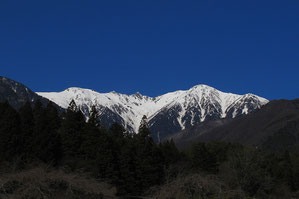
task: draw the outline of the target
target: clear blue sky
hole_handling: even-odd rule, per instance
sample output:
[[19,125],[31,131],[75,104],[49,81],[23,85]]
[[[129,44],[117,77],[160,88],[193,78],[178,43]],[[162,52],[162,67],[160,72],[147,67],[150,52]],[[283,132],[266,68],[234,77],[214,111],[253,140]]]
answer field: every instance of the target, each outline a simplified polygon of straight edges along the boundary
[[171,91],[189,88],[197,84],[206,84],[223,91],[242,94],[250,92],[270,99],[299,98],[299,0],[195,0],[191,1],[185,0],[178,1],[172,0],[117,0],[57,0],[46,1],[16,0],[0,0],[0,74],[21,82],[35,91],[60,91],[72,86],[89,88],[102,92],[114,91],[131,94],[137,91],[145,95],[156,96]]

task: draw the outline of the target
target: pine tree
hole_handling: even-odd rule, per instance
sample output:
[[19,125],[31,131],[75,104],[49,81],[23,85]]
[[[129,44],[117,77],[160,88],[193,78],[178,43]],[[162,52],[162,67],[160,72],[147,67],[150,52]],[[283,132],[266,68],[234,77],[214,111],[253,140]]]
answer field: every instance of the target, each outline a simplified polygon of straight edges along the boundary
[[61,139],[59,134],[58,131],[61,126],[61,120],[58,114],[58,110],[54,106],[52,102],[50,102],[47,106],[45,110],[46,110],[46,114],[47,126],[48,132],[46,136],[48,137],[47,141],[45,144],[47,147],[47,153],[45,154],[47,157],[47,161],[52,161],[54,165],[55,164],[59,162],[62,156],[62,150]]
[[161,149],[165,163],[166,166],[170,166],[169,165],[174,163],[179,159],[180,155],[180,154],[173,140],[171,138],[171,141],[169,141],[167,140],[166,142],[162,143],[159,144],[159,148]]
[[110,127],[108,133],[109,137],[111,141],[111,145],[110,146],[112,154],[112,160],[111,165],[113,169],[111,170],[113,170],[111,174],[112,181],[116,184],[119,184],[120,182],[121,177],[120,164],[120,158],[122,150],[123,147],[125,143],[124,136],[125,129],[119,124],[117,123],[113,123]]
[[118,192],[120,195],[124,195],[129,193],[131,194],[138,193],[139,190],[136,190],[136,187],[138,187],[137,175],[136,170],[137,157],[135,144],[133,139],[132,136],[126,135],[125,134],[124,141],[124,142],[120,150],[121,152],[119,156],[119,167],[121,176],[117,184],[118,186]]
[[284,161],[283,168],[284,174],[283,179],[288,187],[293,191],[295,190],[294,176],[292,163],[289,151],[285,151],[283,157]]
[[79,151],[81,146],[82,138],[82,133],[85,126],[85,119],[82,113],[78,108],[73,99],[70,103],[69,107],[63,115],[63,119],[61,124],[60,133],[62,143],[63,147],[63,151],[66,156],[76,157],[79,156]]
[[99,113],[98,112],[95,106],[93,106],[91,107],[90,116],[88,122],[90,124],[99,128],[101,127],[101,123],[98,118]]
[[82,136],[81,152],[84,157],[85,160],[93,160],[96,158],[98,151],[98,146],[103,143],[101,143],[101,134],[104,132],[101,132],[100,125],[99,126],[100,122],[98,120],[98,113],[95,107],[93,105],[91,112],[90,117],[86,125],[85,126]]
[[153,185],[159,184],[162,178],[163,174],[163,168],[162,164],[163,160],[161,151],[158,148],[154,143],[152,137],[150,137],[150,132],[149,130],[146,116],[143,116],[140,125],[138,134],[134,136],[135,140],[136,148],[136,167],[137,185],[138,190],[143,190]]
[[49,102],[47,105],[45,111],[46,109],[47,120],[49,121],[48,126],[51,128],[56,130],[60,128],[61,124],[61,120],[59,115],[57,109],[52,102]]
[[19,112],[21,120],[22,132],[23,148],[23,152],[27,159],[28,158],[33,158],[33,152],[34,134],[35,123],[34,119],[33,110],[30,103],[27,101],[24,106],[20,108]]
[[216,156],[209,151],[205,143],[197,143],[192,146],[192,161],[194,168],[198,168],[204,171],[212,172],[213,173],[218,171],[218,165]]
[[70,111],[74,112],[78,112],[79,110],[79,109],[74,100],[72,98],[71,102],[70,102],[67,110]]
[[149,125],[148,127],[147,117],[144,115],[142,118],[138,131],[138,135],[143,138],[149,137],[150,136]]
[[3,160],[11,160],[15,157],[20,155],[22,149],[21,130],[21,123],[20,118],[16,110],[15,110],[11,107],[7,101],[6,102],[0,103],[0,161]]
[[51,163],[55,165],[60,159],[62,154],[60,138],[58,134],[58,130],[60,126],[60,119],[57,112],[56,108],[54,107],[52,103],[49,103],[46,108],[43,108],[40,102],[36,101],[34,109],[35,126],[34,137],[35,137],[34,144],[34,152],[37,158],[47,163]]

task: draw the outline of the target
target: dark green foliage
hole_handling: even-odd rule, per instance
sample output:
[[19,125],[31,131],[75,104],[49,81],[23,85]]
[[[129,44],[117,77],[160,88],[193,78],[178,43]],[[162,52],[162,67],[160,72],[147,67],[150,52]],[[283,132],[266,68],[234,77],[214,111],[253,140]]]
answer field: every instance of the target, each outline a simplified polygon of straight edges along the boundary
[[174,141],[173,140],[169,141],[168,140],[166,141],[167,142],[159,143],[159,147],[161,150],[163,157],[163,158],[165,162],[165,166],[169,166],[169,165],[173,164],[179,160],[181,155],[180,154],[178,150],[175,145]]
[[[80,153],[83,159],[88,160],[92,160],[96,157],[98,152],[99,152],[98,148],[105,143],[102,143],[104,134],[106,132],[101,132],[102,129],[100,129],[97,120],[97,113],[94,107],[93,107],[91,116],[86,124],[82,124],[81,131],[82,131],[81,136],[82,141],[81,139]],[[80,135],[80,132],[76,133]],[[77,130],[80,131],[80,128]]]
[[150,133],[147,121],[147,117],[144,115],[141,121],[138,131],[138,136],[142,138],[140,139],[145,138],[150,136]]
[[262,183],[265,182],[266,175],[264,166],[263,161],[264,161],[262,155],[258,151],[254,149],[252,150],[244,148],[239,148],[239,150],[237,150],[233,149],[230,153],[229,162],[230,168],[235,172],[236,176],[236,181],[241,188],[247,193],[251,196],[254,196],[262,187]]
[[68,107],[68,111],[77,112],[79,111],[79,109],[74,100],[70,100],[72,101],[70,102]]
[[192,159],[192,163],[194,168],[198,168],[204,171],[215,173],[218,171],[218,164],[216,154],[213,154],[207,147],[205,143],[198,143],[193,145],[191,151]]
[[298,178],[299,164],[299,158],[298,154],[294,153],[290,153],[287,151],[283,152],[285,153],[276,153],[271,154],[268,158],[270,163],[267,168],[270,173],[277,182],[278,183],[287,187],[292,191],[299,190]]
[[[268,198],[270,195],[274,198],[280,195],[290,195],[290,192],[298,191],[299,187],[298,186],[299,156],[297,154],[286,151],[283,153],[275,153],[266,151],[256,148],[246,147],[239,144],[235,144],[216,142],[210,143],[200,143],[194,144],[188,154],[191,160],[194,169],[200,169],[196,172],[207,174],[213,173],[219,175],[230,190],[241,190],[247,196],[261,198]],[[191,174],[197,170],[194,171],[190,170]],[[277,192],[280,188],[282,190]]]
[[93,106],[92,105],[91,112],[88,122],[90,125],[100,128],[101,126],[101,121],[99,121],[98,117],[98,113],[96,108],[97,107]]
[[0,132],[1,142],[0,140],[1,153],[3,151],[2,160],[11,160],[14,158],[20,158],[24,161],[40,160],[47,163],[56,164],[60,160],[61,156],[60,138],[59,137],[57,131],[60,127],[60,119],[55,107],[51,104],[44,108],[38,99],[33,110],[29,102],[19,109],[19,113],[10,107],[8,103],[1,103],[0,108],[1,113],[0,124],[1,122]]
[[9,161],[16,157],[22,157],[26,162],[39,161],[54,165],[66,167],[74,171],[79,170],[83,170],[91,173],[94,177],[105,179],[113,184],[117,185],[119,194],[123,195],[132,194],[140,194],[150,187],[162,183],[164,174],[164,166],[168,166],[176,161],[178,152],[173,142],[167,142],[159,146],[154,143],[151,137],[145,117],[143,119],[140,126],[139,133],[135,135],[126,131],[122,126],[116,123],[111,125],[108,131],[102,128],[100,121],[98,122],[96,109],[93,107],[88,122],[85,122],[85,118],[80,110],[76,105],[74,101],[71,102],[68,110],[59,117],[56,108],[50,103],[45,107],[37,100],[33,108],[27,103],[17,112],[7,103],[0,103],[0,134],[1,160]]
[[30,156],[26,158],[32,158],[32,154],[34,153],[33,146],[34,148],[33,142],[34,144],[34,131],[35,121],[33,113],[33,110],[30,103],[28,101],[24,106],[20,108],[19,112],[21,120],[22,132],[23,148],[23,152],[25,156]]
[[160,183],[163,176],[163,164],[162,153],[159,149],[155,144],[153,140],[150,136],[150,132],[148,127],[146,115],[142,119],[139,129],[139,133],[134,136],[134,141],[136,148],[136,176],[137,186],[138,190],[143,191],[145,187],[149,187]]
[[0,103],[0,160],[10,160],[19,155],[22,149],[21,128],[21,123],[20,118],[17,112],[11,107],[7,101],[6,102]]
[[60,138],[58,134],[58,130],[60,126],[60,119],[56,110],[54,106],[50,102],[45,109],[38,100],[35,104],[34,111],[35,124],[34,129],[34,152],[37,158],[45,162],[55,164],[60,160],[61,156],[61,147]]
[[82,140],[82,135],[85,125],[85,120],[84,116],[80,110],[78,108],[73,100],[72,100],[67,110],[62,116],[63,118],[61,123],[61,127],[59,130],[62,144],[63,152],[65,156],[74,157],[79,157]]
[[121,175],[119,180],[118,182],[119,192],[120,196],[121,194],[136,193],[137,182],[136,179],[137,179],[136,166],[137,159],[136,152],[136,147],[134,141],[131,136],[126,136],[121,150],[121,154],[119,156],[119,170]]

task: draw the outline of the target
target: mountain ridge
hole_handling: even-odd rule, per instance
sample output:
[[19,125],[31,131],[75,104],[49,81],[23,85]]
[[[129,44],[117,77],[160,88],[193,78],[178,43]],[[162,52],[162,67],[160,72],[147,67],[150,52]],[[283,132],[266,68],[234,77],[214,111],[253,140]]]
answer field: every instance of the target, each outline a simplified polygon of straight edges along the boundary
[[[0,102],[4,101],[8,101],[10,105],[16,109],[18,109],[22,107],[26,102],[33,104],[38,100],[45,106],[50,102],[49,100],[43,97],[38,95],[29,88],[27,87],[23,84],[6,77],[0,76]],[[57,104],[53,103],[53,104],[57,109],[60,113],[62,111],[61,106],[60,108]]]
[[[212,120],[224,118],[234,118],[240,115],[247,114],[256,109],[268,103],[267,99],[249,93],[244,95],[240,95],[231,93],[226,93],[204,84],[199,84],[187,90],[180,90],[171,92],[155,97],[150,97],[137,92],[131,95],[118,93],[114,91],[106,93],[102,93],[89,89],[85,89],[77,87],[71,87],[61,92],[37,92],[37,94],[49,99],[64,108],[67,108],[70,101],[74,100],[86,117],[89,117],[89,112],[92,106],[96,106],[100,119],[109,124],[115,122],[121,123],[124,127],[133,132],[137,132],[142,117],[146,115],[148,119],[150,128],[156,138],[160,138],[163,129],[162,138],[167,135],[192,126],[206,120]],[[166,128],[159,128],[164,125]]]

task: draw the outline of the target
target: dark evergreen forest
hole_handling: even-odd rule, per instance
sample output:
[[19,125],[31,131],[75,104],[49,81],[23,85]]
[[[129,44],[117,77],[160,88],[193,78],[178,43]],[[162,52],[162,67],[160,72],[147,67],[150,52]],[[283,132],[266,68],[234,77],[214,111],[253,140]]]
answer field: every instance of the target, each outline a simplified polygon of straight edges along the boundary
[[[107,182],[112,186],[116,187],[116,197],[125,198],[147,197],[154,198],[285,198],[298,197],[299,183],[299,155],[291,151],[280,153],[254,147],[246,146],[235,143],[215,142],[194,144],[189,148],[183,151],[178,150],[172,140],[161,143],[155,143],[151,137],[145,116],[141,121],[138,134],[131,133],[115,122],[108,130],[97,118],[98,114],[94,107],[88,122],[73,100],[65,112],[59,114],[51,102],[46,106],[42,105],[40,101],[36,101],[34,105],[27,103],[18,110],[13,109],[8,102],[0,103],[0,170],[1,174],[21,172],[45,164],[49,170],[61,170],[67,174],[86,175],[99,182]],[[14,180],[0,186],[0,194],[8,196],[21,189],[23,184]],[[54,198],[49,191],[41,191],[48,197],[22,197],[25,198]],[[63,183],[54,183],[56,187],[64,187]],[[101,195],[93,198],[105,198],[105,195]],[[63,198],[76,198],[64,196]]]

